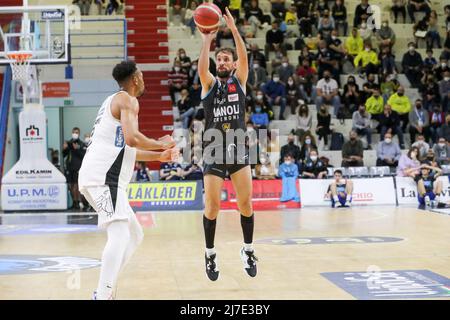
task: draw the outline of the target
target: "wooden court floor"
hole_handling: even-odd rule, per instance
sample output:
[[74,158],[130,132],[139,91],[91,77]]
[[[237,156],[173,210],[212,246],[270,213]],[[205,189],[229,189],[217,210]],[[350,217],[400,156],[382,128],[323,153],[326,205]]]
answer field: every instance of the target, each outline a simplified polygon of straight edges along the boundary
[[[449,279],[450,275],[450,215],[418,210],[412,208],[374,207],[369,208],[330,209],[326,208],[305,208],[298,210],[256,212],[255,239],[255,252],[259,260],[257,278],[250,278],[244,273],[239,255],[242,239],[239,217],[236,212],[221,212],[217,223],[216,240],[220,277],[216,282],[208,281],[204,271],[204,242],[201,212],[158,213],[141,215],[146,221],[145,239],[120,277],[116,299],[357,299],[325,277],[321,273],[378,270],[429,270]],[[90,299],[97,282],[100,268],[94,267],[75,272],[50,272],[15,274],[0,274],[0,299]],[[16,234],[0,233],[0,256],[28,255],[85,257],[99,259],[106,240],[106,233],[95,231],[79,233],[66,233]],[[22,219],[11,219],[6,215],[0,215],[3,229],[34,221],[26,216]],[[395,237],[399,241],[374,243],[355,242],[351,237]],[[45,219],[45,224],[52,223],[52,215]],[[57,224],[63,221],[59,216],[53,223]],[[450,299],[449,295],[438,299]]]

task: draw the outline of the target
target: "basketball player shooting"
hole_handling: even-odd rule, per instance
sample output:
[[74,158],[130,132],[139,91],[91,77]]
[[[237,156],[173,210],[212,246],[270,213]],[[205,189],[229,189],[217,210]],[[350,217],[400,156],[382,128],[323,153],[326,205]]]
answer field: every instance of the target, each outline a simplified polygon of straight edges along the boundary
[[[94,124],[90,142],[79,173],[79,183],[80,191],[85,197],[98,214],[98,227],[107,229],[107,242],[102,255],[102,262],[99,282],[93,298],[99,300],[112,299],[119,273],[127,263],[143,238],[143,231],[129,204],[126,189],[132,177],[135,161],[159,161],[164,162],[177,160],[179,153],[171,136],[165,136],[157,140],[148,138],[139,131],[138,124],[139,103],[137,99],[144,93],[145,87],[142,73],[133,61],[125,61],[115,66],[113,76],[120,86],[121,90],[107,98],[101,106]],[[161,152],[151,150],[166,150]]]
[[[246,129],[245,118],[245,91],[248,74],[248,64],[245,44],[238,31],[233,18],[227,7],[226,13],[223,17],[227,26],[232,32],[236,45],[237,58],[234,49],[224,48],[218,50],[215,55],[217,68],[217,79],[209,71],[209,49],[212,41],[215,37],[215,32],[205,34],[201,33],[203,41],[198,64],[198,69],[202,87],[202,99],[205,112],[205,134],[210,130],[215,130],[223,136],[222,145],[218,147],[223,153],[219,159],[226,159],[228,151],[237,149],[235,143],[227,143],[226,136],[227,131],[241,129],[244,133]],[[251,201],[252,191],[252,183],[251,170],[249,164],[248,154],[243,157],[232,157],[234,162],[226,161],[217,161],[217,153],[212,161],[206,160],[205,150],[217,141],[212,142],[204,141],[204,159],[205,163],[204,172],[205,208],[203,219],[206,247],[205,257],[206,273],[209,279],[213,281],[217,280],[219,275],[217,256],[214,245],[216,222],[220,207],[221,193],[223,182],[228,172],[237,195],[237,202],[240,213],[241,224],[243,232],[244,244],[240,254],[245,270],[249,276],[255,277],[257,273],[256,263],[257,259],[254,254],[253,243],[254,218]]]

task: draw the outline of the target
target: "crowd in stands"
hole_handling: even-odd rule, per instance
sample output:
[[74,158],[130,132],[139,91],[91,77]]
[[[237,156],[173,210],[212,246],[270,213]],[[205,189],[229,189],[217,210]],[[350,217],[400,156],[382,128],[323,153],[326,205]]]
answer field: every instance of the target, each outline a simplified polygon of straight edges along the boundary
[[[99,15],[111,15],[115,14],[119,15],[124,14],[125,0],[73,0],[72,4],[77,5],[80,9],[80,15],[86,16],[92,13]],[[91,6],[95,6],[95,12],[91,12]]]
[[[411,157],[411,150],[403,157],[401,150],[420,145],[417,161],[425,161],[428,149],[432,151],[438,165],[448,164],[450,157],[448,144],[450,137],[449,99],[450,95],[450,5],[434,9],[426,0],[392,0],[392,15],[375,28],[368,0],[362,0],[356,7],[351,22],[345,0],[326,1],[322,0],[270,0],[271,12],[263,12],[257,0],[213,0],[223,10],[227,5],[235,17],[240,32],[247,44],[250,71],[247,86],[247,128],[268,128],[273,120],[295,119],[297,124],[288,137],[288,143],[280,148],[280,165],[288,158],[298,166],[298,175],[307,178],[323,178],[330,160],[319,156],[319,141],[323,146],[323,150],[340,150],[342,154],[342,167],[364,166],[364,150],[376,150],[378,166],[387,166],[401,174],[404,157]],[[197,61],[190,58],[181,47],[177,52],[169,78],[171,98],[180,115],[175,119],[184,129],[191,129],[204,119],[200,98],[201,88],[197,70]],[[172,22],[177,17],[195,36],[196,30],[192,12],[202,1],[170,0],[169,16]],[[261,179],[273,178],[282,174],[270,166],[269,150],[260,150],[258,164],[255,168],[255,177]],[[400,40],[391,24],[406,23],[410,25],[410,40],[406,49],[396,48],[395,43]],[[220,27],[215,44],[216,48],[233,45],[232,37],[227,27]],[[340,137],[332,123],[333,119],[352,122],[352,129],[347,138]],[[170,179],[183,178],[183,172],[168,170]],[[265,37],[265,45],[262,49],[250,39]],[[290,61],[288,53],[292,50],[299,50],[298,60]],[[210,59],[210,71],[215,75],[215,63]],[[409,93],[412,89],[418,93],[412,101]],[[379,134],[379,142],[373,146],[373,136]],[[440,27],[445,28],[446,37],[441,37]],[[298,26],[298,34],[292,32],[292,26]],[[420,47],[426,48],[426,56],[420,53]],[[436,10],[443,11],[444,15],[438,15]],[[437,47],[441,55],[434,55]]]

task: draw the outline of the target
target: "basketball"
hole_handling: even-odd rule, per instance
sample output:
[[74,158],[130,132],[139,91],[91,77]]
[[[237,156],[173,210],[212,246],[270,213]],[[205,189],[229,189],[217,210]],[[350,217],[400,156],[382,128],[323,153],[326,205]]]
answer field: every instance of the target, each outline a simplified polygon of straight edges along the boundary
[[214,4],[210,3],[205,3],[196,8],[194,15],[194,20],[200,32],[205,33],[215,32],[218,28],[220,23],[220,19],[222,15],[220,8]]

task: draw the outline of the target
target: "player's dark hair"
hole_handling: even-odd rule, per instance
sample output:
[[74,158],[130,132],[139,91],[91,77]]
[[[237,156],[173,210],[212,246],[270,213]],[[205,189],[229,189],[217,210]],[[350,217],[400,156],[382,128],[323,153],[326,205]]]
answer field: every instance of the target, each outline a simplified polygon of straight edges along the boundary
[[122,84],[127,80],[137,71],[137,67],[135,62],[127,60],[128,61],[123,61],[115,66],[112,73],[113,78],[120,84]]
[[73,131],[78,130],[80,132],[81,132],[80,128],[76,127],[75,127],[71,130]]
[[238,58],[235,50],[231,48],[219,48],[215,53],[215,58],[217,58],[217,55],[222,52],[224,53],[231,54],[233,58],[233,61],[236,61]]
[[343,175],[343,174],[342,170],[338,169],[336,170],[335,170],[333,174],[339,173],[339,174]]

